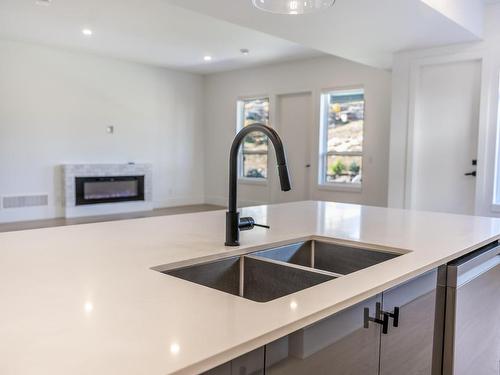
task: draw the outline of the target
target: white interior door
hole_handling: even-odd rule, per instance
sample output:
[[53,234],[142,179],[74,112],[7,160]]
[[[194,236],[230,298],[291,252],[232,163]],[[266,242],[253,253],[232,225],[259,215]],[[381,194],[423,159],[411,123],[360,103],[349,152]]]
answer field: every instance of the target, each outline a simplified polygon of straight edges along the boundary
[[278,130],[283,141],[287,155],[288,167],[291,178],[292,190],[288,192],[280,192],[278,178],[273,190],[274,196],[273,202],[288,202],[305,200],[309,199],[310,175],[310,142],[313,129],[312,124],[312,97],[311,93],[298,93],[294,94],[281,95],[277,97],[277,116]]
[[472,161],[477,159],[478,130],[480,97],[481,66],[480,61],[465,61],[421,67],[416,97],[415,118],[413,134],[413,151],[411,187],[411,208],[417,209],[464,214],[474,214],[476,177],[464,174],[477,170]]

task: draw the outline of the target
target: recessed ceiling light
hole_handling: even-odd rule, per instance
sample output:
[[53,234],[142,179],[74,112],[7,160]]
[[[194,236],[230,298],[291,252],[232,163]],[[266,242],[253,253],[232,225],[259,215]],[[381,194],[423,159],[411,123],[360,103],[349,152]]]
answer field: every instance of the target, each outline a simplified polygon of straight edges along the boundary
[[82,34],[86,36],[90,36],[94,33],[93,32],[92,30],[88,28],[84,28],[83,30],[82,28]]
[[208,55],[207,55],[203,57],[204,61],[208,61],[207,62],[212,60],[212,57]]
[[240,52],[244,55],[246,56],[249,55],[250,52],[249,49],[243,48],[244,49],[240,49]]

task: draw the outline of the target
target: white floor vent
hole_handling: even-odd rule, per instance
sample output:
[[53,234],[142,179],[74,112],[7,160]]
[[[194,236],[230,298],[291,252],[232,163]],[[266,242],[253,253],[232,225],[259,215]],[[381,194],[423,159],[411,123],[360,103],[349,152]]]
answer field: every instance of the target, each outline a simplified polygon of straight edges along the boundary
[[43,195],[37,195],[15,196],[3,197],[2,201],[2,205],[4,209],[15,208],[32,207],[39,206],[48,206],[48,194]]

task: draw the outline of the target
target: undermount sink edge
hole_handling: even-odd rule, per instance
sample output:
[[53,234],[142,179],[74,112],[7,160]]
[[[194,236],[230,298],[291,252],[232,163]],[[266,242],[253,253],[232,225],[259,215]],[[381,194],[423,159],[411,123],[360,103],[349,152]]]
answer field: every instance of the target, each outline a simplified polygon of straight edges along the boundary
[[405,251],[397,249],[376,249],[372,246],[353,245],[338,241],[329,241],[324,238],[314,238],[297,240],[284,245],[276,245],[261,249],[253,249],[243,254],[228,256],[218,259],[191,261],[155,266],[150,269],[181,279],[256,302],[265,303],[294,293],[392,259],[399,256],[404,255]]

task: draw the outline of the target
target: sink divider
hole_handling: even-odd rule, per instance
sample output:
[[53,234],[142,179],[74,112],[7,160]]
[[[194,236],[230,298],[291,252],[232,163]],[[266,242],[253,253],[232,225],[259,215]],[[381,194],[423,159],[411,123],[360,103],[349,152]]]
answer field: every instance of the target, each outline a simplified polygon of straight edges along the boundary
[[[242,261],[244,257],[245,258],[249,258],[254,259],[258,261],[265,262],[282,266],[290,268],[294,268],[300,270],[308,272],[330,276],[334,278],[338,278],[344,275],[323,270],[311,268],[311,267],[299,265],[282,261],[272,259],[258,256],[259,255],[248,254],[242,256]],[[243,271],[241,271],[239,276],[244,278]],[[243,262],[240,263],[243,264]]]

